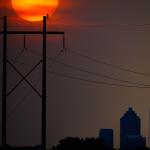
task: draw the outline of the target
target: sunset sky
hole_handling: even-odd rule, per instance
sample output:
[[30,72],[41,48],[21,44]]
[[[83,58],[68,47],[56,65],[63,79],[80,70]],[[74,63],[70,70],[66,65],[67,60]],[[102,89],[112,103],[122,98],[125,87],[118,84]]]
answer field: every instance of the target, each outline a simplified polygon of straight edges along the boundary
[[[57,144],[59,140],[67,136],[90,137],[97,137],[100,128],[113,128],[115,137],[115,146],[119,147],[119,119],[130,106],[136,111],[141,118],[142,128],[142,135],[148,137],[148,113],[150,106],[150,88],[136,88],[145,85],[150,85],[150,58],[150,0],[97,0],[59,0],[58,7],[53,15],[47,21],[47,31],[64,31],[66,39],[66,50],[57,58],[57,62],[52,67],[48,68],[47,77],[47,148]],[[32,90],[29,95],[30,87],[24,82],[8,99],[8,144],[15,145],[31,145],[40,144],[41,99]],[[31,69],[30,66],[34,66],[39,60],[42,53],[42,37],[33,35],[26,35],[26,43],[27,50],[19,56],[15,64],[24,74]],[[32,22],[26,21],[18,16],[11,6],[11,0],[0,0],[0,16],[8,15],[8,26],[9,30],[42,30],[42,22]],[[48,67],[51,63],[51,58],[55,58],[62,48],[62,37],[58,35],[47,35],[47,45]],[[10,35],[8,39],[8,55],[11,60],[17,56],[23,50],[23,36]],[[8,65],[8,90],[10,90],[20,78]],[[37,81],[41,76],[41,68],[39,67],[27,78],[35,85]],[[0,53],[2,56],[2,36],[0,36]],[[41,90],[41,81],[36,86],[39,91]],[[3,28],[3,23],[1,18],[0,23],[0,32]],[[111,86],[110,84],[130,86],[134,87]],[[80,54],[86,55],[87,57],[81,56]],[[128,84],[130,82],[139,84]],[[104,82],[109,84],[99,84]],[[113,80],[109,78],[118,79]],[[28,96],[23,100],[26,95]],[[86,70],[85,72],[80,70]],[[120,82],[122,80],[125,82]]]

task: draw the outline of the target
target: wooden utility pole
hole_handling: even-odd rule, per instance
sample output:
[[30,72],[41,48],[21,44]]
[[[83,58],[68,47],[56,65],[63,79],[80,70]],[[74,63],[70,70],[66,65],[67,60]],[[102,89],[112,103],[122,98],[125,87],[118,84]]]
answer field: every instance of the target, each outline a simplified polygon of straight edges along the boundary
[[43,73],[42,77],[43,75],[42,80],[42,126],[41,124],[42,130],[41,130],[42,132],[42,144],[43,150],[46,150],[46,16],[44,16],[43,21]]
[[7,73],[6,69],[7,71],[7,18],[8,17],[4,16],[4,22],[3,27],[4,25],[3,29],[4,27],[3,31],[4,29],[3,34],[3,79],[2,94],[2,144],[5,148],[6,146],[7,132],[6,128],[7,130],[7,126],[6,113],[7,112],[6,109],[7,107],[6,106],[7,100],[6,102],[7,96]]
[[[46,57],[47,59],[46,52],[46,36],[52,34],[63,35],[63,39],[64,37],[64,32],[53,31],[51,32],[47,32],[46,27],[46,16],[43,17],[43,31],[8,31],[7,28],[7,18],[8,17],[4,16],[4,27],[3,31],[0,32],[3,36],[3,78],[2,97],[2,146],[5,148],[8,143],[7,142],[7,120],[6,116],[7,108],[7,97],[13,93],[16,89],[23,81],[27,82],[30,87],[39,95],[42,100],[42,109],[41,130],[41,145],[43,150],[46,150]],[[42,58],[27,74],[23,75],[15,66],[12,62],[7,59],[7,36],[11,34],[12,35],[23,35],[28,34],[39,35],[43,35],[43,54]],[[27,78],[42,62],[42,92],[39,92],[32,84]],[[11,90],[7,92],[7,64],[9,64],[14,71],[19,74],[22,79],[16,83],[16,84]],[[24,48],[25,46],[25,36],[24,38]],[[63,46],[64,48],[64,44],[63,42]]]

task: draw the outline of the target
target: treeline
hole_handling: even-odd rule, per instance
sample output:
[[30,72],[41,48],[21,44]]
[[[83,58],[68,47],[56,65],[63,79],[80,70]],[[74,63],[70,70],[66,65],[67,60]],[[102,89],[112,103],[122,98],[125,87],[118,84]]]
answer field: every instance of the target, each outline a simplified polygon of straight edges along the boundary
[[[50,150],[115,150],[117,149],[113,149],[104,144],[105,143],[101,140],[103,139],[97,138],[84,138],[86,139],[75,137],[68,137],[66,138],[65,138],[59,141],[58,145],[52,147]],[[8,145],[5,150],[42,150],[42,148],[39,144],[39,146],[23,147],[12,147]],[[150,150],[149,148],[140,149],[142,148],[138,149],[135,150]],[[0,146],[0,150],[3,150],[4,148]],[[125,150],[133,150],[131,149],[122,149]]]
[[108,147],[108,146],[104,144],[102,140],[98,138],[88,138],[82,139],[81,137],[81,139],[77,137],[67,137],[67,138],[60,140],[58,145],[51,148],[53,149],[50,150],[113,150],[113,149]]
[[[99,138],[86,138],[84,139],[76,137],[69,137],[65,138],[61,140],[60,140],[58,145],[51,148],[53,149],[50,150],[121,150],[119,149],[115,149],[111,148],[104,144],[103,140]],[[150,150],[149,148],[144,148],[142,149],[140,148],[135,150]],[[122,149],[125,150],[134,150],[132,149]]]

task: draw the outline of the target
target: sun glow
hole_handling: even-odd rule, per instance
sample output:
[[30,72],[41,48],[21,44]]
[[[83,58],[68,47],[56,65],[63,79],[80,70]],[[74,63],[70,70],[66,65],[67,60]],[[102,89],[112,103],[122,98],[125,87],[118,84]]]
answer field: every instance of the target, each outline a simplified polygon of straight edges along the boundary
[[48,15],[51,16],[53,14],[58,5],[58,0],[11,0],[12,6],[16,12],[21,18],[26,20],[29,21],[40,21],[44,18],[42,17]]

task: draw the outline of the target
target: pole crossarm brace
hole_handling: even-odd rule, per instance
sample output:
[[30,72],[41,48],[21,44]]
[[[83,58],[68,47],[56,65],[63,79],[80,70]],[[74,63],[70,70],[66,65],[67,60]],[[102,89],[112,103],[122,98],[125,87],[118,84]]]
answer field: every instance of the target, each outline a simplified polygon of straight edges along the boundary
[[21,74],[19,70],[8,60],[7,59],[8,64],[20,75],[22,79],[7,93],[7,97],[8,96],[20,85],[23,81],[26,81],[31,88],[41,97],[43,96],[40,94],[40,92],[37,92],[39,91],[34,88],[34,87],[27,79],[28,76],[41,64],[41,61],[36,64],[25,76]]

